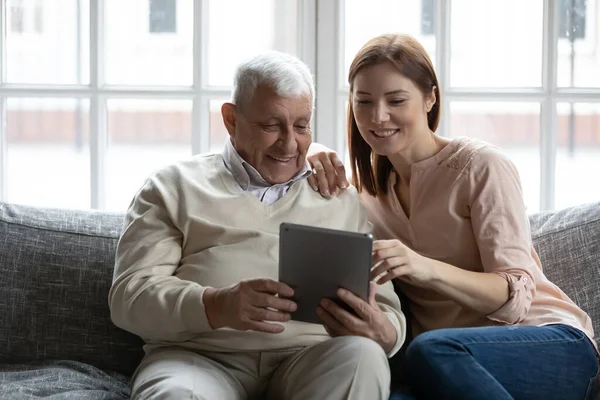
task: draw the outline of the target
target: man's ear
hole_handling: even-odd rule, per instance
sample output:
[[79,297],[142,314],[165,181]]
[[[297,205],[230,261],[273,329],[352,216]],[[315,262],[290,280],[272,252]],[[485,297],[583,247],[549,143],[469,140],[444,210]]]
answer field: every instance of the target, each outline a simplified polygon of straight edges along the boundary
[[427,97],[427,99],[425,103],[426,107],[426,112],[429,113],[435,104],[437,100],[435,92],[436,88],[436,86],[433,86],[430,93]]
[[225,102],[221,108],[221,112],[224,124],[231,138],[235,137],[235,131],[237,122],[236,119],[236,107],[233,103]]

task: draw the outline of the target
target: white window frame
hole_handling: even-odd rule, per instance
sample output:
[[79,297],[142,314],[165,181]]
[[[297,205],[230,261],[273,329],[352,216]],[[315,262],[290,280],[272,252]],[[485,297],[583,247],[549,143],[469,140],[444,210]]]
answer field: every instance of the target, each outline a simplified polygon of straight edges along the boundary
[[[5,35],[0,35],[0,201],[6,201],[8,184],[7,161],[6,114],[6,98],[19,97],[85,98],[90,101],[90,207],[94,209],[104,209],[106,202],[105,164],[108,139],[106,122],[107,118],[106,100],[110,98],[147,99],[187,99],[193,102],[192,114],[191,155],[209,151],[209,101],[214,98],[229,98],[230,87],[216,87],[208,85],[208,74],[205,61],[208,56],[208,42],[203,40],[207,36],[208,20],[208,0],[194,0],[193,31],[193,84],[189,87],[185,86],[163,87],[106,85],[104,77],[104,49],[105,25],[104,20],[105,0],[90,0],[90,85],[15,84],[7,83],[5,77]],[[314,71],[315,65],[316,0],[298,0],[298,19],[299,33],[297,37],[298,56]],[[0,32],[5,32],[6,1],[1,1],[0,6]]]
[[[437,132],[444,137],[448,135],[450,124],[449,106],[452,101],[500,101],[533,102],[541,104],[540,115],[541,120],[540,167],[540,211],[553,209],[555,204],[555,176],[557,144],[557,102],[585,102],[596,103],[600,102],[600,88],[557,88],[557,53],[558,19],[556,13],[558,4],[556,0],[543,0],[543,41],[542,86],[531,88],[482,89],[449,87],[450,77],[450,49],[451,37],[450,20],[451,0],[437,0],[436,4],[435,27],[436,47],[435,62],[443,98],[443,117]],[[345,77],[340,76],[343,64],[343,50],[344,14],[344,0],[319,0],[317,12],[319,17],[317,27],[318,36],[317,49],[317,113],[316,128],[318,141],[339,152],[346,152],[345,117],[344,102],[348,96],[348,89],[342,83]]]

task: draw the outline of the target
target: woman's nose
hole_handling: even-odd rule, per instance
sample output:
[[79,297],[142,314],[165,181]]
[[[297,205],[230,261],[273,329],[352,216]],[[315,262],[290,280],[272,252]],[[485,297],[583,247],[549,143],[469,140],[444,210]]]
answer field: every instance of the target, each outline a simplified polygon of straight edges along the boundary
[[374,123],[379,124],[386,122],[389,120],[389,116],[387,108],[382,106],[376,106],[373,111],[372,120]]

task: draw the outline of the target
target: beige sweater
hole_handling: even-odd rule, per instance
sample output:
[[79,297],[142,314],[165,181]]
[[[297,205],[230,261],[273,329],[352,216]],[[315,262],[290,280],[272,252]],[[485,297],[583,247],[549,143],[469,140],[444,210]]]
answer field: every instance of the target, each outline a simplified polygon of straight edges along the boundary
[[[322,325],[293,321],[286,323],[284,333],[272,334],[224,328],[213,330],[208,323],[202,299],[205,287],[224,287],[246,279],[261,277],[278,278],[278,263],[279,225],[284,221],[344,230],[365,232],[371,230],[356,190],[349,190],[337,197],[325,199],[311,189],[306,180],[296,182],[284,196],[272,205],[262,203],[248,191],[239,193],[239,187],[224,164],[222,154],[198,156],[163,169],[151,176],[136,195],[127,213],[125,229],[118,243],[113,283],[109,295],[111,318],[116,325],[143,338],[147,344],[146,349],[174,344],[199,350],[231,352],[236,351],[257,351],[296,348],[313,344],[330,338]],[[397,329],[398,341],[390,356],[398,350],[405,338],[405,321],[398,298],[391,284],[380,288],[376,300]]]
[[507,303],[491,315],[484,316],[464,307],[434,291],[401,284],[402,289],[411,301],[414,334],[440,328],[511,324],[535,325],[566,324],[579,328],[592,338],[594,334],[590,317],[544,275],[540,261],[532,245],[529,223],[524,204],[518,172],[512,163],[491,145],[458,137],[436,155],[411,166],[410,203],[410,219],[406,216],[393,189],[396,181],[395,173],[390,180],[388,197],[375,198],[365,192],[361,194],[376,236],[381,239],[397,238],[422,255],[471,271],[495,273],[509,281],[510,297]]

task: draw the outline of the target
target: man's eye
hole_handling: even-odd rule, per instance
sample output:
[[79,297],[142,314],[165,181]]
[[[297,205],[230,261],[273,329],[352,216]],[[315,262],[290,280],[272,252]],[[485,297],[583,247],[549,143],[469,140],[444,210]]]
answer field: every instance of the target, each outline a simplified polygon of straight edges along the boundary
[[272,132],[280,130],[279,129],[279,124],[271,124],[267,125],[262,125],[262,128],[266,131]]

